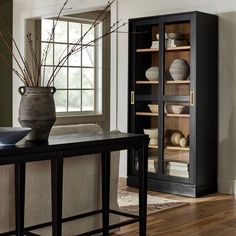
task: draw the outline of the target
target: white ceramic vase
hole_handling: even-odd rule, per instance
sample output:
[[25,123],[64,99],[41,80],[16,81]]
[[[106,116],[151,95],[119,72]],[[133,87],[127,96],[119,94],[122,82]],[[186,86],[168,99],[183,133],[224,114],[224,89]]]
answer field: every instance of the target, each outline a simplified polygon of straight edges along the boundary
[[174,80],[186,80],[190,73],[190,69],[189,65],[187,61],[183,59],[174,59],[169,69],[170,74]]
[[159,68],[155,66],[154,66],[150,67],[150,68],[146,70],[145,75],[147,79],[151,81],[156,80],[158,80],[159,76]]

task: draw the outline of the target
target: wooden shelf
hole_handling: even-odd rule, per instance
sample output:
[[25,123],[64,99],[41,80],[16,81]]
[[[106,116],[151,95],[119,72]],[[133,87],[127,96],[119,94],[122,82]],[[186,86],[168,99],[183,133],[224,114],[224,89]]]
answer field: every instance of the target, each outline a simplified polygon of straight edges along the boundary
[[167,151],[168,150],[179,151],[188,151],[191,149],[189,147],[185,147],[175,146],[166,146]]
[[159,81],[157,80],[153,81],[149,81],[143,80],[145,81],[136,81],[136,84],[159,84]]
[[[186,152],[190,150],[190,148],[189,147],[185,147],[173,146],[166,146],[165,148],[166,150],[175,151],[186,151]],[[158,149],[158,145],[148,145],[148,148]]]
[[184,118],[188,118],[191,116],[188,114],[172,114],[166,113],[165,116],[170,117]]
[[[169,80],[171,81],[166,81],[166,84],[190,84],[190,80],[181,80],[175,81]],[[143,80],[144,81],[140,80],[135,82],[137,83],[135,84],[159,84],[159,81],[157,80],[153,81]]]
[[173,81],[175,80],[168,80],[167,79],[166,84],[190,84],[190,80],[179,80]]
[[185,50],[190,50],[190,46],[177,46],[179,47],[166,48],[166,51],[172,51]]
[[[167,48],[166,47],[166,51],[173,51],[186,50],[190,50],[190,46],[177,46],[179,47]],[[160,50],[156,48],[142,48],[140,49],[136,49],[136,52],[157,52]]]
[[156,145],[148,145],[148,148],[157,149],[158,149],[158,146]]
[[160,50],[156,48],[144,48],[142,49],[136,49],[136,52],[157,52]]
[[158,113],[146,112],[136,112],[136,115],[145,116],[158,116]]

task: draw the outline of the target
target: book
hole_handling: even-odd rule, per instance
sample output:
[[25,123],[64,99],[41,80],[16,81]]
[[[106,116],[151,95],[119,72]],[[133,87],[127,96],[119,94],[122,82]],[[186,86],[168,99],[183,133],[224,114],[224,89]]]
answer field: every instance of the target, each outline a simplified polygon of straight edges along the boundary
[[189,170],[188,166],[175,166],[171,165],[173,166],[167,165],[167,167],[166,168],[170,170],[176,170],[185,171],[189,171]]
[[183,167],[187,167],[190,165],[188,163],[182,162],[177,162],[171,161],[167,163],[169,164],[167,165],[172,166],[176,166]]
[[183,171],[173,170],[169,170],[171,171],[166,170],[166,174],[173,176],[184,177],[188,178],[189,176],[189,172],[187,171]]
[[157,173],[158,171],[158,163],[157,159],[148,159],[148,172],[150,172]]
[[189,178],[189,174],[177,174],[169,173],[170,176],[174,176],[178,177]]

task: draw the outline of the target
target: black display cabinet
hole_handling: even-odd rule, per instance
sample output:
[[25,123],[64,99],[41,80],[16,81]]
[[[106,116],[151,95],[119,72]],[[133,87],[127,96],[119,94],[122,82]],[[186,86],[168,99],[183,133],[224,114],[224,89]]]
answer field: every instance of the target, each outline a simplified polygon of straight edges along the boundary
[[[129,20],[129,80],[128,131],[135,133],[146,133],[150,135],[148,167],[148,185],[150,190],[165,192],[195,197],[217,191],[217,159],[218,125],[217,112],[218,82],[218,16],[199,12],[182,13],[132,19]],[[138,167],[137,154],[133,151],[129,151],[130,156],[128,166],[128,186],[134,187],[138,185],[137,171]]]

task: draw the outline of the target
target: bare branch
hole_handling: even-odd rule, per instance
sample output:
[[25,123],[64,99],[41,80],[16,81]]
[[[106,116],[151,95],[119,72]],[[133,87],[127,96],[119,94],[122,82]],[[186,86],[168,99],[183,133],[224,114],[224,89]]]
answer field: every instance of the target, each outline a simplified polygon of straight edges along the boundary
[[[4,22],[7,27],[8,33],[13,45],[16,50],[16,55],[12,48],[1,31],[0,32],[0,38],[3,42],[6,48],[16,63],[17,67],[19,67],[19,71],[12,67],[11,63],[8,61],[4,55],[0,53],[0,57],[7,65],[26,86],[40,86],[40,82],[45,80],[45,66],[48,55],[55,37],[55,30],[61,15],[67,4],[69,0],[65,0],[57,16],[53,22],[52,28],[47,40],[40,59],[36,53],[33,41],[31,37],[31,33],[27,34],[27,42],[30,54],[30,63],[25,59],[12,35],[10,28],[0,2],[0,13],[4,20]],[[92,45],[97,41],[115,32],[119,32],[118,30],[126,24],[120,24],[120,21],[115,22],[104,34],[94,39],[87,43],[84,42],[85,37],[89,34],[89,32],[97,27],[97,25],[104,21],[107,17],[106,12],[116,0],[113,0],[108,2],[104,8],[98,15],[81,37],[77,39],[71,48],[65,53],[65,50],[63,50],[60,56],[57,64],[55,65],[51,75],[46,86],[50,86],[54,81],[59,72],[64,65],[68,60],[70,56],[83,50]],[[36,38],[38,36],[41,43],[40,36],[36,34]]]

